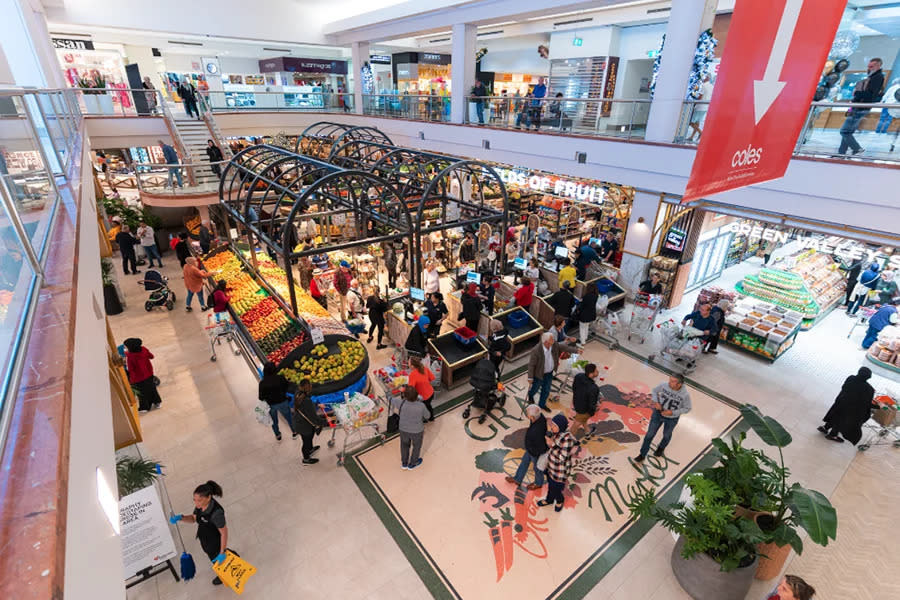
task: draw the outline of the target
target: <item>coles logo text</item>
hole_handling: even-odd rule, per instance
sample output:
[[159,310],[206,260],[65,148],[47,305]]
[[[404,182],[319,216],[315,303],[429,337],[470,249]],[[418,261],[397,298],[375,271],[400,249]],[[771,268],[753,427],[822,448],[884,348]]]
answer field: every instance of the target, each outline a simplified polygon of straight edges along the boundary
[[751,144],[745,149],[739,150],[734,153],[731,160],[731,167],[740,167],[751,166],[757,164],[761,161],[763,153],[763,148],[753,148]]

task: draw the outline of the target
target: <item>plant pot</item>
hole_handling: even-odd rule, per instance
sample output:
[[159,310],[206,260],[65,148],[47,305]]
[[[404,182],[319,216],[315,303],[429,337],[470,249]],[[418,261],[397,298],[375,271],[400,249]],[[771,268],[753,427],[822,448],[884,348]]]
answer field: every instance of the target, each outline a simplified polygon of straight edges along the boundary
[[124,311],[115,286],[111,284],[107,284],[103,286],[104,304],[105,311],[107,315],[117,315]]
[[756,511],[739,505],[735,507],[735,516],[747,519],[752,520],[756,522],[759,516],[764,515],[771,515],[771,513],[760,511]]
[[94,115],[99,114],[100,110],[98,100],[97,101],[98,96],[90,93],[82,93],[82,97],[85,107],[85,114],[90,115]]
[[790,544],[779,546],[773,543],[759,544],[757,547],[759,555],[758,566],[754,577],[759,580],[771,580],[778,576],[781,572],[792,549]]
[[722,572],[719,564],[706,554],[698,555],[691,559],[684,559],[681,554],[685,545],[684,538],[680,537],[673,550],[671,557],[671,564],[673,572],[681,587],[695,600],[744,600],[752,584],[757,565],[758,558],[746,567],[736,569],[729,572]]
[[106,115],[110,115],[114,114],[113,101],[113,96],[107,93],[103,93],[102,95],[98,95],[96,96],[99,108],[99,112]]

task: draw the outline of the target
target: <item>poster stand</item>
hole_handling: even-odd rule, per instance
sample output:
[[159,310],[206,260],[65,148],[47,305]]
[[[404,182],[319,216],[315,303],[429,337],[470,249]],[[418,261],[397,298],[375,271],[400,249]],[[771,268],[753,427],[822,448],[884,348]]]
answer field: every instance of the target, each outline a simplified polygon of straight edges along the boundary
[[172,563],[171,558],[163,563],[145,569],[134,575],[131,579],[135,577],[139,577],[141,578],[130,582],[126,581],[126,590],[138,584],[148,580],[157,575],[170,571],[175,579],[176,582],[180,582],[181,580]]

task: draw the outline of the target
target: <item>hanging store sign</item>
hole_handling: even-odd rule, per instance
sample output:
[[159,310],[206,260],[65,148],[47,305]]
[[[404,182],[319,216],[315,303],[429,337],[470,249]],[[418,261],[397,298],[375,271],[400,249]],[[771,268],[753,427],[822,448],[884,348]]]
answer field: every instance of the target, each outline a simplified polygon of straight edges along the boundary
[[[603,94],[604,99],[612,99],[614,96],[618,69],[619,57],[609,56],[607,66]],[[612,102],[604,102],[601,106],[601,117],[609,117],[611,114]]]
[[370,55],[369,62],[373,64],[385,64],[390,65],[392,62],[390,55]]
[[539,172],[529,172],[523,170],[498,168],[498,173],[502,181],[510,187],[529,190],[542,193],[548,193],[584,202],[599,203],[604,200],[604,190],[601,186]]
[[684,247],[685,241],[687,236],[687,232],[681,229],[675,227],[671,227],[666,235],[665,244],[665,248],[674,251],[682,251]]
[[807,118],[814,92],[843,14],[847,0],[769,0],[763,10],[758,0],[736,0],[728,36],[701,138],[683,200],[687,202],[713,194],[779,178],[785,173],[801,130]]

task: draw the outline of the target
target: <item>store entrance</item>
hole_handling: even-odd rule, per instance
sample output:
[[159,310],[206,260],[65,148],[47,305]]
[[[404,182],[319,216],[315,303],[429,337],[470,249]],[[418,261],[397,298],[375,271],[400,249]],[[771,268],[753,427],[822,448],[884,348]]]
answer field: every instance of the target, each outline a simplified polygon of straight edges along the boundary
[[894,274],[900,267],[900,255],[892,248],[784,225],[706,212],[694,219],[696,243],[682,301],[671,309],[671,318],[679,321],[705,303],[722,307],[726,312],[718,340],[721,346],[733,348],[773,362],[788,354],[795,360],[815,362],[822,351],[858,363],[863,348],[869,361],[889,371],[900,371],[900,328],[890,325],[871,330],[869,321],[883,308],[900,302],[900,296]]

